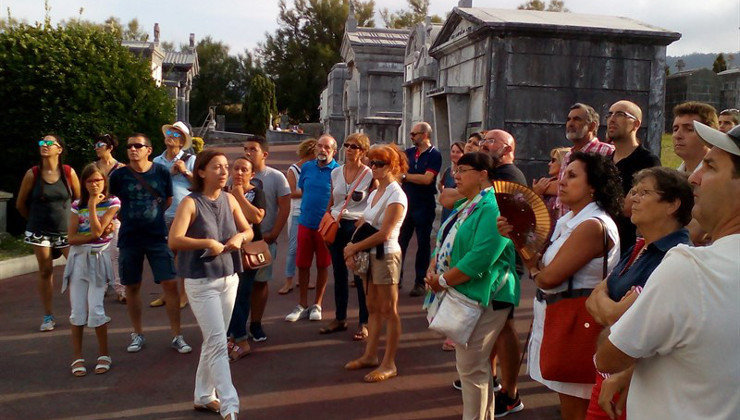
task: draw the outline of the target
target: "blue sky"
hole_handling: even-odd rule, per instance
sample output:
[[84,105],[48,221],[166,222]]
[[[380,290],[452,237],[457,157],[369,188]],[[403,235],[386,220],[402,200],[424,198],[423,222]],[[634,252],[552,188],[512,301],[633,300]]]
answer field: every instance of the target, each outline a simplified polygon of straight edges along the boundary
[[[84,9],[82,18],[101,22],[111,15],[119,17],[124,23],[136,17],[144,29],[151,32],[155,21],[160,24],[162,40],[178,44],[187,42],[189,33],[195,32],[196,40],[208,35],[229,45],[233,53],[253,48],[264,39],[264,33],[273,31],[277,26],[278,0],[157,0],[50,0],[52,22],[78,16],[80,8]],[[577,13],[623,16],[656,26],[682,33],[682,39],[668,47],[668,55],[680,55],[696,52],[730,52],[740,50],[740,0],[703,0],[699,2],[686,0],[565,0],[566,5],[572,12]],[[8,7],[13,17],[31,22],[42,20],[44,15],[44,0],[0,0],[0,13],[6,17]],[[473,7],[514,8],[525,0],[473,0]],[[458,4],[458,0],[430,0],[430,13],[444,16]],[[376,0],[376,12],[383,8],[394,10],[406,4],[403,0]],[[378,15],[375,23],[382,26],[382,21]]]

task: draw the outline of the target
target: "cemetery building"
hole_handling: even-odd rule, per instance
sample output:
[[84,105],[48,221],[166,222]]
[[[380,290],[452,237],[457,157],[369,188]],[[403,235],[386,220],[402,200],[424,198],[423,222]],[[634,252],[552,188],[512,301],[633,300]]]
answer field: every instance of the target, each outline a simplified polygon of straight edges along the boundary
[[665,115],[665,132],[672,132],[673,118],[672,110],[675,106],[688,101],[698,101],[706,103],[721,111],[720,99],[720,95],[722,84],[718,76],[711,69],[705,68],[698,69],[686,70],[669,75],[666,80]]

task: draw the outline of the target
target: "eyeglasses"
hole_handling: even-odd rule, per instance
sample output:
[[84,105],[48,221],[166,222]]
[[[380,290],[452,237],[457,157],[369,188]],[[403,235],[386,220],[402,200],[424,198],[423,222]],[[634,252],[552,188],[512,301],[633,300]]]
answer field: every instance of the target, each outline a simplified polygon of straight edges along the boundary
[[171,136],[177,138],[181,137],[182,135],[180,132],[172,130],[168,130],[164,133],[168,136]]
[[632,114],[628,112],[622,111],[610,111],[605,114],[605,118],[608,120],[610,118],[615,117],[624,118],[628,118],[633,120],[637,120],[637,117]]
[[463,174],[470,171],[474,171],[477,169],[471,168],[464,168],[458,167],[457,169],[453,171],[453,175],[462,174]]
[[100,183],[106,181],[102,178],[97,178],[95,179],[88,179],[85,181],[87,185],[88,184]]
[[50,140],[40,140],[38,143],[39,147],[44,147],[44,146],[48,147],[55,146],[59,146],[59,145],[56,141]]
[[348,144],[346,143],[342,145],[344,146],[342,147],[347,148],[354,150],[362,150],[362,147],[356,144]]
[[141,143],[131,143],[126,145],[127,149],[131,149],[134,148],[138,150],[139,149],[146,147],[149,147],[145,144]]
[[106,148],[108,144],[104,142],[98,142],[94,144],[94,148]]
[[423,134],[420,132],[411,132],[409,133],[411,137],[413,137],[418,134]]
[[646,197],[649,193],[654,193],[658,195],[662,194],[662,192],[656,190],[642,189],[638,189],[632,188],[629,192],[632,196],[636,196],[640,198],[642,198]]
[[376,160],[371,160],[369,163],[370,167],[382,168],[389,164],[388,163],[388,162]]

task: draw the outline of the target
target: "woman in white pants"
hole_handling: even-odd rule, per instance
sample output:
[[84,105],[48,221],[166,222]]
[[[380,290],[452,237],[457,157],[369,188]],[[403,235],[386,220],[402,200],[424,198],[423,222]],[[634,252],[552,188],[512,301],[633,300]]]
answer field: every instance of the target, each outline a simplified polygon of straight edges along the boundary
[[169,247],[178,251],[177,269],[178,275],[184,278],[185,288],[192,309],[203,335],[201,354],[196,374],[194,397],[194,409],[220,413],[224,419],[235,420],[239,410],[238,395],[232,383],[228,357],[226,332],[234,305],[238,283],[237,272],[242,271],[239,250],[243,241],[251,241],[253,233],[236,200],[232,195],[223,191],[228,178],[228,161],[222,153],[211,150],[207,150],[200,153],[196,159],[193,172],[192,193],[181,201],[169,233]]

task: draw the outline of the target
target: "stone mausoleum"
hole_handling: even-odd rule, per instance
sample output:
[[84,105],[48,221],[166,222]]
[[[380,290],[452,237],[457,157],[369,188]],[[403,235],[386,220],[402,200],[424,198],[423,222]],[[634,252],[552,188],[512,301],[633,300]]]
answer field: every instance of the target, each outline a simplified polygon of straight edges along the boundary
[[[427,94],[434,100],[434,126],[443,155],[447,159],[450,142],[464,139],[472,132],[484,129],[501,128],[512,133],[517,140],[517,163],[529,179],[543,175],[551,148],[570,144],[564,135],[567,110],[575,101],[590,104],[603,116],[613,102],[622,99],[632,100],[643,109],[644,121],[638,135],[646,147],[659,154],[664,118],[665,64],[666,46],[680,38],[680,34],[621,17],[603,16],[522,10],[506,10],[458,7],[453,9],[428,51],[438,62],[437,88]],[[600,138],[604,137],[603,117]]]

